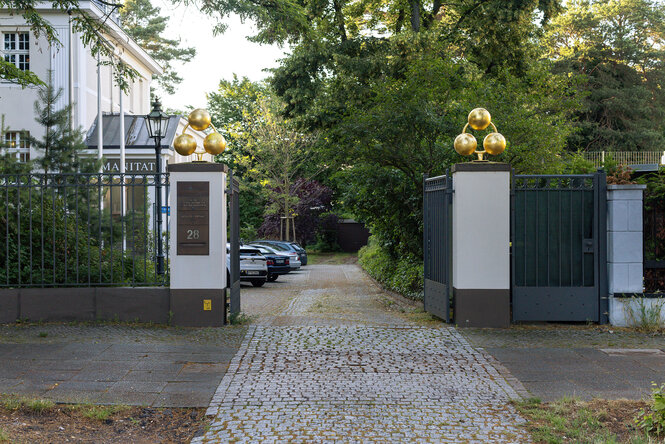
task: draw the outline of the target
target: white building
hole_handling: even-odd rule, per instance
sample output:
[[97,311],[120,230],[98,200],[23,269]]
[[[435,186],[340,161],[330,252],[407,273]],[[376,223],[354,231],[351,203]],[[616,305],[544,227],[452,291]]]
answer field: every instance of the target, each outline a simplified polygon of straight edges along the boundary
[[[92,17],[105,21],[109,33],[103,37],[114,47],[115,56],[134,69],[140,75],[129,85],[129,91],[123,92],[115,83],[111,66],[99,62],[83,44],[80,35],[71,32],[69,15],[64,11],[52,9],[46,1],[38,12],[56,28],[61,45],[51,47],[43,36],[37,37],[32,33],[20,14],[10,15],[5,11],[0,10],[0,56],[16,64],[19,69],[32,71],[44,81],[48,79],[48,71],[52,70],[54,86],[63,90],[60,100],[62,106],[72,103],[74,127],[87,131],[86,141],[91,148],[87,154],[92,157],[103,153],[105,170],[109,172],[119,172],[118,163],[120,158],[121,140],[118,128],[111,134],[102,134],[100,147],[96,121],[99,113],[104,114],[103,127],[113,127],[120,119],[120,113],[138,118],[134,119],[125,118],[126,123],[130,121],[136,126],[125,125],[126,172],[150,172],[143,168],[139,171],[126,165],[142,162],[149,165],[150,171],[155,171],[155,149],[145,144],[133,146],[134,136],[145,129],[145,122],[139,117],[151,112],[150,87],[153,76],[161,74],[162,70],[155,60],[123,31],[116,14],[107,19],[106,6],[101,3],[82,0],[79,6]],[[10,144],[9,152],[15,152],[18,158],[24,160],[40,157],[40,152],[30,146],[26,136],[42,137],[44,130],[35,120],[34,104],[38,97],[36,87],[23,89],[19,86],[0,79],[0,116],[4,116],[4,126],[9,129],[4,136]],[[171,130],[167,139],[163,141],[163,164],[194,160],[194,155],[187,158],[177,155],[171,145],[176,132]],[[186,122],[184,118],[172,118],[170,125],[177,125],[177,134],[181,133]],[[204,134],[192,132],[201,147]],[[204,159],[211,160],[210,156],[206,154]]]

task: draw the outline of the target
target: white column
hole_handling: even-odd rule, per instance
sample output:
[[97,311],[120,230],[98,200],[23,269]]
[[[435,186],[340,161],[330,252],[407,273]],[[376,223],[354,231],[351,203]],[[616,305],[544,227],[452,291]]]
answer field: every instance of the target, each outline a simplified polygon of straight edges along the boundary
[[[124,178],[125,170],[125,145],[126,141],[125,134],[125,126],[122,88],[119,87],[119,105],[120,109],[119,111],[120,123],[119,127],[120,139],[119,143],[120,157],[121,188],[121,218],[124,218],[126,214],[126,199],[125,176]],[[126,236],[123,235],[123,250],[126,250]]]
[[193,326],[217,326],[223,323],[225,306],[224,301],[227,263],[226,256],[226,218],[227,214],[226,195],[226,166],[214,163],[198,164],[184,163],[186,164],[169,164],[171,212],[169,265],[170,273],[171,308],[174,325]]
[[[97,129],[98,133],[97,136],[98,147],[97,158],[101,161],[103,157],[103,126],[102,99],[102,94],[101,71],[101,66],[100,57],[98,54],[97,59]],[[103,172],[103,166],[100,167],[100,172]]]
[[458,326],[479,327],[508,327],[510,322],[510,165],[501,163],[485,162],[470,162],[452,166],[454,191],[453,202],[453,292],[455,300],[455,318]]

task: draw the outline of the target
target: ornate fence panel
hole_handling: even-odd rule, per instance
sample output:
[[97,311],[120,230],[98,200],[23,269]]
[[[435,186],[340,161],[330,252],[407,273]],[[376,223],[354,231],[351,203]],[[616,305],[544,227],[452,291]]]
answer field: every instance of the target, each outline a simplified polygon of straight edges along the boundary
[[448,175],[424,179],[424,285],[424,306],[426,311],[448,322],[450,321],[450,304],[452,272],[452,177]]
[[514,321],[593,321],[607,323],[607,293],[606,244],[607,240],[606,217],[606,185],[605,172],[586,175],[514,175],[512,223],[512,307]]
[[[41,287],[146,286],[168,286],[169,218],[169,207],[157,208],[153,204],[158,188],[163,194],[163,202],[168,202],[169,188],[168,174],[15,174],[0,176],[0,287],[9,288]],[[156,266],[156,257],[158,234],[155,215],[156,211],[163,211],[165,216],[161,234],[166,254],[164,272],[160,274]]]

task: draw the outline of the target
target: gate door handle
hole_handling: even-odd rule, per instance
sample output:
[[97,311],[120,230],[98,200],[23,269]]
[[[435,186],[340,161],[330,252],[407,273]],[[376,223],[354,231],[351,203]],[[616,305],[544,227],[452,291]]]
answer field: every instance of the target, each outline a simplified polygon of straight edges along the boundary
[[584,239],[583,244],[583,253],[593,253],[594,251],[594,239]]

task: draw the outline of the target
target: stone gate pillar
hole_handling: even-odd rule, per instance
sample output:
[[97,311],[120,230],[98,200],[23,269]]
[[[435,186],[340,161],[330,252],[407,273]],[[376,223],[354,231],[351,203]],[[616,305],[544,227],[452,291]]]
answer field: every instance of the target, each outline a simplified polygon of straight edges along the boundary
[[453,165],[452,169],[454,194],[453,203],[453,250],[452,254],[453,274],[453,292],[456,323],[461,327],[508,327],[510,323],[510,184],[511,168],[509,164],[477,161]]
[[196,163],[169,164],[171,207],[170,232],[170,302],[173,324],[184,326],[220,326],[224,323],[226,272],[227,215],[226,198],[226,166],[219,163]]

